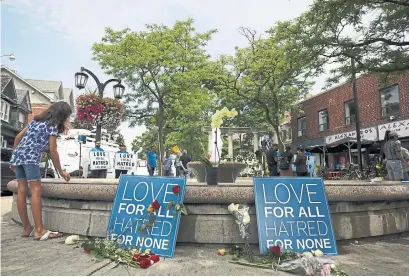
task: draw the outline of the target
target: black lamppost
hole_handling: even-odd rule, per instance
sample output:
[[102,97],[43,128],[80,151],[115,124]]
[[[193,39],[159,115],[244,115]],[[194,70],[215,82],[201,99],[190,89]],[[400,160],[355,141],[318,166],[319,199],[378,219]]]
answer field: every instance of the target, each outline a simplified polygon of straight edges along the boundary
[[[78,89],[82,90],[81,89],[85,88],[88,79],[88,75],[85,73],[88,73],[95,81],[97,85],[100,98],[104,96],[103,95],[104,90],[109,83],[113,82],[117,82],[117,84],[113,86],[114,92],[114,97],[117,99],[121,99],[123,96],[125,88],[121,83],[121,79],[110,79],[103,83],[101,83],[94,73],[89,70],[84,68],[85,67],[81,67],[81,72],[79,72],[75,73],[75,85]],[[99,141],[101,138],[101,125],[97,124],[95,141]]]
[[355,116],[356,122],[356,132],[357,142],[358,162],[359,170],[361,171],[363,170],[362,159],[361,138],[360,118],[359,113],[358,97],[357,86],[356,73],[355,62],[354,58],[351,58],[352,79],[353,92],[353,96],[356,114]]

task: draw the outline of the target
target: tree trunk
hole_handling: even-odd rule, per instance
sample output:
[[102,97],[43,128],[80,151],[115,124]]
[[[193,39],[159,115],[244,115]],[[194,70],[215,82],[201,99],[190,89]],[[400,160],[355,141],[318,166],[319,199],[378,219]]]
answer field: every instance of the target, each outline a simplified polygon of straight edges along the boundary
[[164,147],[163,136],[163,125],[164,113],[164,109],[162,101],[159,101],[159,111],[158,130],[158,142],[159,146],[158,153],[158,166],[157,164],[158,170],[158,174],[159,176],[163,176],[163,155],[164,155],[163,151]]
[[283,144],[282,139],[280,135],[280,130],[279,126],[273,126],[273,127],[275,131],[277,136],[277,140],[280,153],[282,153],[285,151],[284,142]]

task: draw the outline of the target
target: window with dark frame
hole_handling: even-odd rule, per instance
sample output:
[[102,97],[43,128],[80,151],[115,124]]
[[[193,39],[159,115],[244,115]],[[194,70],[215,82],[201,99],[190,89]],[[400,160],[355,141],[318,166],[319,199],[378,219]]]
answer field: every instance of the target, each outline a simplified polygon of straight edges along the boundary
[[399,113],[400,109],[399,90],[399,85],[395,85],[381,90],[380,92],[381,96],[381,113],[382,117],[385,117],[394,115],[398,113]]
[[356,121],[356,109],[354,100],[349,100],[351,101],[345,102],[345,125],[349,125],[355,123]]
[[298,128],[298,137],[305,136],[306,136],[306,117],[300,117],[302,118],[298,118],[297,122]]
[[325,131],[329,129],[329,122],[328,111],[326,108],[325,110],[319,111],[318,114],[318,118],[319,130],[320,132]]

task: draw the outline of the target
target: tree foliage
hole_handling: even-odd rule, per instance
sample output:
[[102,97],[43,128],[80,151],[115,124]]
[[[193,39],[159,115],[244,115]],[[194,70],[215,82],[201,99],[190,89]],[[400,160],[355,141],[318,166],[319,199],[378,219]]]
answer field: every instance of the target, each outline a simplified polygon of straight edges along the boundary
[[[106,72],[124,80],[132,90],[126,96],[125,102],[127,109],[126,115],[131,127],[138,124],[153,125],[157,126],[159,149],[158,161],[160,165],[164,149],[164,143],[173,130],[174,126],[180,122],[173,111],[183,112],[186,119],[189,115],[196,117],[203,117],[212,96],[206,88],[202,86],[202,80],[209,79],[208,56],[204,48],[207,44],[215,30],[202,33],[198,33],[193,26],[193,20],[178,21],[170,28],[166,26],[153,24],[146,26],[146,31],[131,32],[128,28],[117,32],[107,27],[105,35],[100,43],[95,43],[93,47],[94,57]],[[165,128],[169,129],[168,133]]]
[[351,59],[355,60],[356,72],[361,73],[395,73],[404,71],[409,69],[409,1],[405,0],[315,0],[307,12],[301,15],[294,23],[302,28],[291,31],[290,35],[295,38],[304,46],[311,49],[321,48],[319,55],[326,58],[328,63],[335,63],[336,67],[331,70],[331,76],[328,85],[339,82],[340,78],[351,76]]

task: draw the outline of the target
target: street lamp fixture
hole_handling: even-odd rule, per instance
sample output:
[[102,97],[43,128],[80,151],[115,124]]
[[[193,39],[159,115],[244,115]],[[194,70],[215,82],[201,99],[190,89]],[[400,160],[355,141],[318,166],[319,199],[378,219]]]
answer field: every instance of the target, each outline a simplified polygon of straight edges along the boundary
[[3,55],[0,57],[9,57],[10,62],[11,61],[14,61],[15,59],[15,57],[13,53],[9,54],[11,55]]
[[[113,82],[117,82],[117,84],[113,86],[114,97],[117,99],[121,99],[123,96],[125,88],[121,83],[121,79],[110,79],[103,83],[101,83],[95,74],[89,70],[83,67],[81,67],[81,71],[76,73],[75,74],[75,86],[80,90],[85,88],[89,75],[94,79],[96,83],[98,88],[98,92],[100,97],[103,97],[103,94],[104,90],[109,83]],[[97,123],[96,134],[96,141],[99,141],[101,138],[101,125]]]

